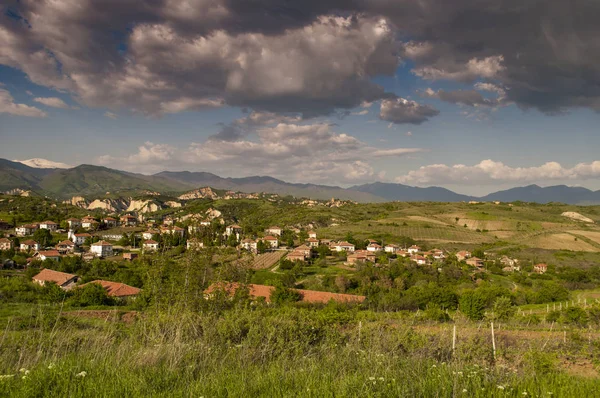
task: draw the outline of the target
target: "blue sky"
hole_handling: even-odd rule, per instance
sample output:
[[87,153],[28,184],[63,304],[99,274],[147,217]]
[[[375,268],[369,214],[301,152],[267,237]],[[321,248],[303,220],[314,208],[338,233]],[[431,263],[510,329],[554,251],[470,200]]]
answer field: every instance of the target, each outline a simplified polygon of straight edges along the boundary
[[[542,38],[517,37],[520,30],[543,25],[540,13],[534,6],[514,25],[505,20],[512,14],[490,9],[490,18],[498,18],[497,31],[507,30],[502,43],[485,28],[475,25],[476,47],[469,41],[466,29],[455,23],[470,5],[459,2],[443,17],[421,5],[408,11],[423,16],[421,26],[398,14],[392,1],[385,10],[372,6],[349,18],[334,8],[306,6],[301,20],[289,21],[289,28],[267,18],[259,28],[251,24],[255,15],[240,14],[231,22],[227,15],[200,5],[192,25],[176,8],[147,11],[142,2],[115,19],[105,18],[89,3],[75,10],[65,2],[22,2],[5,6],[0,21],[0,34],[8,44],[0,52],[0,157],[11,159],[42,158],[74,165],[89,163],[149,174],[163,170],[207,171],[224,176],[270,175],[289,181],[350,185],[378,181],[444,186],[462,193],[482,194],[510,187],[536,183],[542,186],[564,184],[600,189],[600,168],[596,148],[600,148],[597,81],[577,51],[598,56],[598,48],[579,31],[577,46],[569,47],[563,36],[552,37],[552,26]],[[558,21],[571,17],[555,3]],[[568,50],[560,54],[551,47],[558,45]],[[215,11],[213,19],[201,19]]]

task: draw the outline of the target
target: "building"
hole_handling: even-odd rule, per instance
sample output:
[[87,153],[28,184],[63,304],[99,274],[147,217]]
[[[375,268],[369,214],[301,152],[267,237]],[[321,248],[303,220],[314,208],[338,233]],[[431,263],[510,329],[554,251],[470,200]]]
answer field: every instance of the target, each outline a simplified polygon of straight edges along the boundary
[[117,227],[118,223],[118,220],[112,217],[106,217],[103,219],[103,223],[109,228],[113,228]]
[[38,228],[38,224],[25,224],[27,225],[22,225],[16,228],[15,231],[16,235],[20,237],[32,235]]
[[101,241],[94,243],[91,245],[90,252],[100,257],[109,257],[113,255],[113,246],[111,243],[104,241]]
[[70,218],[66,220],[66,221],[69,227],[69,229],[73,230],[81,227],[81,220],[80,220],[76,218]]
[[471,257],[471,253],[468,251],[460,251],[456,253],[457,260],[459,261],[463,261]]
[[48,260],[46,259],[57,261],[59,260],[61,256],[59,252],[56,250],[48,250],[46,251],[39,251],[34,254],[34,258],[37,258],[43,261]]
[[187,240],[186,245],[187,250],[196,250],[200,249],[204,247],[204,242],[196,238],[192,238]]
[[168,216],[164,218],[163,223],[164,226],[173,226],[175,222],[175,221],[172,216]]
[[144,240],[148,240],[152,239],[154,235],[156,235],[160,234],[160,230],[154,229],[149,229],[149,230],[142,233],[142,237]]
[[0,251],[7,251],[13,249],[14,246],[12,241],[10,239],[4,238],[0,238]]
[[277,226],[271,226],[265,231],[268,235],[281,236],[282,234],[282,228],[281,228]]
[[354,252],[355,250],[355,245],[348,242],[343,241],[333,244],[333,246],[334,250],[338,252],[346,251],[347,252]]
[[467,264],[475,267],[480,268],[484,266],[484,260],[481,259],[477,257],[471,257],[466,260],[466,262]]
[[358,250],[348,255],[346,261],[349,264],[354,264],[362,262],[373,262],[373,264],[376,260],[376,256],[373,251],[363,250]]
[[87,239],[92,237],[93,236],[88,233],[81,233],[77,234],[70,231],[69,236],[70,234],[70,239],[76,244],[74,245],[80,246],[84,244]]
[[308,232],[308,238],[311,239],[309,238],[317,239],[317,233],[313,230],[309,231]]
[[32,281],[39,284],[43,286],[47,283],[55,283],[64,290],[68,290],[74,287],[78,280],[78,276],[49,269],[46,268],[32,278]]
[[315,247],[315,248],[319,246],[319,240],[315,238],[309,238],[306,240],[306,244],[311,247]]
[[160,233],[163,234],[177,235],[182,238],[183,238],[185,231],[186,230],[182,228],[177,226],[170,226],[166,227],[164,226],[160,228]]
[[302,245],[294,249],[295,252],[301,253],[303,254],[305,258],[311,258],[312,256],[312,249],[310,246],[306,245]]
[[143,242],[143,250],[146,251],[157,251],[159,248],[159,243],[155,241],[150,239]]
[[225,231],[225,235],[228,237],[232,235],[233,234],[235,235],[237,240],[239,240],[242,233],[242,229],[239,225],[233,224],[234,225],[227,226]]
[[81,227],[85,229],[91,229],[95,228],[98,224],[98,223],[94,218],[90,216],[85,216],[87,217],[82,218],[81,223]]
[[137,258],[139,257],[138,253],[135,253],[129,252],[127,253],[123,253],[123,259],[125,260],[132,261]]
[[367,251],[372,252],[378,252],[382,250],[383,249],[382,246],[377,243],[370,243],[367,247]]
[[24,252],[33,251],[37,251],[40,249],[40,245],[35,241],[31,240],[26,240],[20,243],[20,251]]
[[535,272],[539,274],[543,274],[546,273],[548,268],[547,264],[541,263],[533,266],[534,273]]
[[135,227],[137,224],[137,219],[135,216],[131,215],[123,215],[120,219],[122,225],[128,227]]
[[428,263],[428,261],[426,257],[419,255],[412,255],[410,258],[410,260],[414,262],[418,265],[427,265]]
[[446,258],[446,257],[443,251],[438,249],[434,249],[432,250],[431,251],[431,256],[436,260],[440,261]]
[[107,291],[107,295],[111,297],[118,298],[127,298],[137,296],[141,291],[141,289],[131,286],[127,285],[123,283],[101,280],[95,280],[80,286],[83,287],[92,284],[99,284]]
[[257,250],[257,242],[252,239],[245,238],[247,239],[243,239],[240,243],[240,246],[244,249],[249,251],[256,252]]
[[44,221],[39,224],[39,228],[42,229],[46,229],[52,232],[55,232],[58,228],[58,224],[52,221]]
[[394,244],[389,244],[385,246],[384,251],[387,253],[396,254],[400,249],[400,247],[398,245]]
[[412,245],[412,246],[408,248],[407,252],[409,253],[407,254],[413,255],[421,251],[421,247],[420,247],[416,245]]
[[279,246],[279,241],[277,237],[272,236],[268,235],[270,236],[265,236],[265,237],[260,240],[262,240],[271,248],[278,248]]
[[305,253],[300,251],[295,250],[287,254],[286,259],[293,262],[298,261],[304,261],[308,258],[305,255]]
[[75,243],[69,240],[65,240],[60,242],[56,245],[56,250],[60,253],[64,254],[67,253],[71,253],[74,251],[75,247]]

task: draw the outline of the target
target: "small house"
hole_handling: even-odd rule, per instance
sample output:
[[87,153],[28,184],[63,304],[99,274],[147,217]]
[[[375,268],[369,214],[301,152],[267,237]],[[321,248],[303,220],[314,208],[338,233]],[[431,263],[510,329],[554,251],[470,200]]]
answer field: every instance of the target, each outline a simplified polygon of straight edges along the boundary
[[55,283],[64,290],[68,290],[74,287],[78,279],[78,276],[71,274],[56,271],[46,268],[32,278],[33,282],[43,286],[47,283]]
[[101,258],[113,256],[113,246],[111,243],[104,241],[98,241],[100,242],[93,243],[90,248],[90,252]]

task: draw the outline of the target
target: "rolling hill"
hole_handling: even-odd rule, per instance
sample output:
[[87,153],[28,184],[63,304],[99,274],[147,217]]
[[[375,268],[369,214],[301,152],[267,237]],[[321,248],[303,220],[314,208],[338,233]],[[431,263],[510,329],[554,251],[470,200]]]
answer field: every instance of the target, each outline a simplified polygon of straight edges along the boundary
[[366,192],[385,199],[389,201],[425,201],[448,202],[454,202],[475,200],[476,198],[470,196],[462,195],[441,187],[429,187],[425,188],[415,187],[399,184],[375,182],[375,183],[351,187],[350,189],[362,192]]

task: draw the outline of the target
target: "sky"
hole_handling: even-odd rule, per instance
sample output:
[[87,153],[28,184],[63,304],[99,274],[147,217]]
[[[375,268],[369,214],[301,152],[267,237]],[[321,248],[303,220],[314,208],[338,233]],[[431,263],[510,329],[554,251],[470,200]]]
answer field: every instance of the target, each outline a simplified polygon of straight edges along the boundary
[[597,131],[600,120],[600,3],[596,0],[497,1],[443,0],[306,0],[302,2],[266,0],[6,0],[0,8],[0,157],[15,160],[42,158],[71,165],[92,164],[147,174],[168,170],[208,171],[225,177],[268,175],[288,181],[349,186],[378,181],[419,186],[443,186],[461,193],[479,195],[511,187],[535,184],[546,186],[563,184],[600,190],[600,136]]

